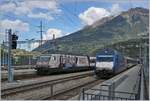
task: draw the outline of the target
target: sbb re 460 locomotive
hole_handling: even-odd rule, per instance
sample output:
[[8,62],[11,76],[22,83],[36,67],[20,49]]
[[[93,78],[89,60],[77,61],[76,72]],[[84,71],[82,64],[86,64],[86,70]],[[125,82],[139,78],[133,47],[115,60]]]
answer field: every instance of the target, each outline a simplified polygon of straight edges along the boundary
[[90,60],[88,59],[91,59],[87,56],[78,56],[74,55],[58,54],[51,54],[47,55],[41,55],[38,59],[36,66],[37,72],[39,74],[52,74],[61,73],[74,72],[81,71],[90,70],[92,69],[90,64]]
[[105,77],[108,78],[112,76],[120,73],[127,69],[128,69],[138,64],[139,64],[139,59],[135,59],[130,57],[126,57],[122,55],[122,54],[117,51],[113,49],[105,48],[107,49],[104,49],[100,51],[96,54],[96,62],[95,67],[94,69],[95,73],[98,77],[105,78]]
[[109,77],[109,76],[117,74],[125,70],[126,68],[127,70],[127,62],[125,58],[125,57],[115,50],[111,49],[107,49],[109,48],[105,49],[104,49],[100,51],[96,54],[96,59],[95,72],[97,76],[102,77]]

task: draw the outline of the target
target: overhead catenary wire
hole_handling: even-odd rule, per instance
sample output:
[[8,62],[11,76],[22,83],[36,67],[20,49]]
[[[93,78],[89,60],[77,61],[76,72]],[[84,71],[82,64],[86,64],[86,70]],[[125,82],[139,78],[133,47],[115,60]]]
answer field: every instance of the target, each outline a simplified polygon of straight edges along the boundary
[[[65,20],[63,17],[60,18],[57,16],[55,17],[56,21],[57,21],[65,26],[69,26],[70,27],[70,26],[73,26],[73,24],[70,22],[67,24]],[[69,25],[68,25],[69,24]]]
[[[71,18],[74,17],[78,19],[78,16],[75,14],[71,12],[69,12],[71,11],[62,4],[61,3],[60,1],[59,4],[62,9],[64,9],[65,13],[66,11],[66,16],[70,22],[74,24],[75,25],[78,23],[73,19]],[[73,17],[68,17],[71,15]],[[57,0],[54,1],[58,2]]]
[[75,11],[74,11],[76,15],[78,10],[78,8],[77,10],[78,6],[78,2],[76,0],[75,3]]
[[77,15],[73,13],[67,8],[60,3],[60,6],[66,10],[67,12],[73,16],[78,19],[78,15]]
[[[20,18],[17,18],[17,17],[4,14],[2,15],[8,17],[15,19],[16,20]],[[24,19],[21,21],[23,21],[27,23],[28,23],[30,22]],[[37,26],[35,25],[30,23],[30,26],[35,27]]]
[[[74,19],[71,18],[71,17],[69,17],[71,15],[71,12],[65,7],[62,4],[60,4],[61,6],[65,10],[66,13],[65,13],[67,15],[66,17],[68,21],[67,22],[69,23],[69,25],[73,26],[76,25],[76,22],[74,21]],[[17,17],[14,16],[6,15],[6,14],[4,16],[6,16],[14,19],[17,19]],[[32,27],[36,27],[36,25],[34,25],[32,23],[30,23],[30,26],[32,26]],[[64,23],[64,18],[63,17],[59,18]],[[23,19],[23,21],[28,22],[29,23],[30,21],[27,21],[27,20]],[[74,13],[73,15],[76,16],[78,18]],[[58,21],[58,17],[57,17],[57,21]],[[65,23],[65,26],[66,26],[66,23]],[[12,0],[11,2],[13,2]],[[57,2],[56,0],[55,1]],[[66,22],[66,20],[65,21]],[[69,22],[68,22],[69,21]]]
[[66,16],[67,20],[65,20],[70,22],[72,26],[76,25],[76,23],[73,19],[72,21],[72,18],[68,16],[70,15],[66,12],[66,14],[65,12]]

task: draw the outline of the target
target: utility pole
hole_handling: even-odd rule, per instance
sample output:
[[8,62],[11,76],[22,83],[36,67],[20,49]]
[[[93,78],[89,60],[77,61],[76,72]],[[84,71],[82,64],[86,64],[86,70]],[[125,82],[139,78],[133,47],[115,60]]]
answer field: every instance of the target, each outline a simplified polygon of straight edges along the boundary
[[[8,29],[5,29],[5,42],[9,41],[8,40]],[[9,44],[6,43],[5,45],[7,46]]]
[[53,50],[56,51],[56,47],[54,46],[56,46],[55,41],[55,34],[53,34],[52,43]]
[[43,32],[45,32],[43,29],[43,24],[41,20],[40,22],[40,26],[37,26],[41,29],[40,30],[36,32],[40,33],[40,38],[41,42],[40,40],[40,45],[42,45],[43,37]]
[[10,28],[8,31],[8,42],[9,40],[8,49],[8,80],[9,82],[13,82],[13,74],[12,61],[11,53],[12,45],[12,30]]
[[55,40],[55,34],[53,34],[53,40]]
[[144,63],[143,59],[144,61],[144,54],[145,54],[144,50],[145,52],[146,40],[144,35],[141,35],[140,42],[140,59],[143,66],[143,61]]

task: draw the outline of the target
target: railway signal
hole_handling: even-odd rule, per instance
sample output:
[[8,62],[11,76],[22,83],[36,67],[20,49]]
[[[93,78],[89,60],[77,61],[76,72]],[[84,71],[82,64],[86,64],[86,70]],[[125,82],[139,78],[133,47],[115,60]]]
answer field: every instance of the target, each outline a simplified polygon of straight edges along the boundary
[[17,43],[18,37],[14,32],[11,36],[12,41],[11,39],[12,43],[12,49],[16,49],[17,47]]
[[18,36],[14,33],[12,35],[12,31],[10,28],[7,33],[8,35],[8,80],[9,82],[13,82],[13,78],[14,80],[13,75],[12,61],[11,51],[12,49],[16,49],[17,45]]
[[12,43],[12,30],[10,28],[8,31],[8,42],[9,40],[8,47],[8,80],[9,82],[13,82],[13,74],[12,61],[11,55]]

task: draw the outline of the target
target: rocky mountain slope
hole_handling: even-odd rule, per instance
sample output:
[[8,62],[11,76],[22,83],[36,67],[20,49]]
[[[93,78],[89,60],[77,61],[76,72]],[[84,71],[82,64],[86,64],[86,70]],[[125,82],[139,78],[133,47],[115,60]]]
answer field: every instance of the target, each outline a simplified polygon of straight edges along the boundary
[[106,45],[107,45],[121,41],[125,41],[130,39],[139,37],[140,34],[149,32],[148,31],[149,23],[149,10],[144,8],[138,8],[132,8],[125,12],[123,12],[117,16],[113,17],[112,16],[110,17],[104,18],[96,22],[92,25],[91,26],[87,26],[83,29],[71,34],[57,39],[53,41],[48,41],[34,50],[35,51],[40,51],[44,53],[63,53],[82,54],[86,54],[90,55],[91,54],[96,50]]

